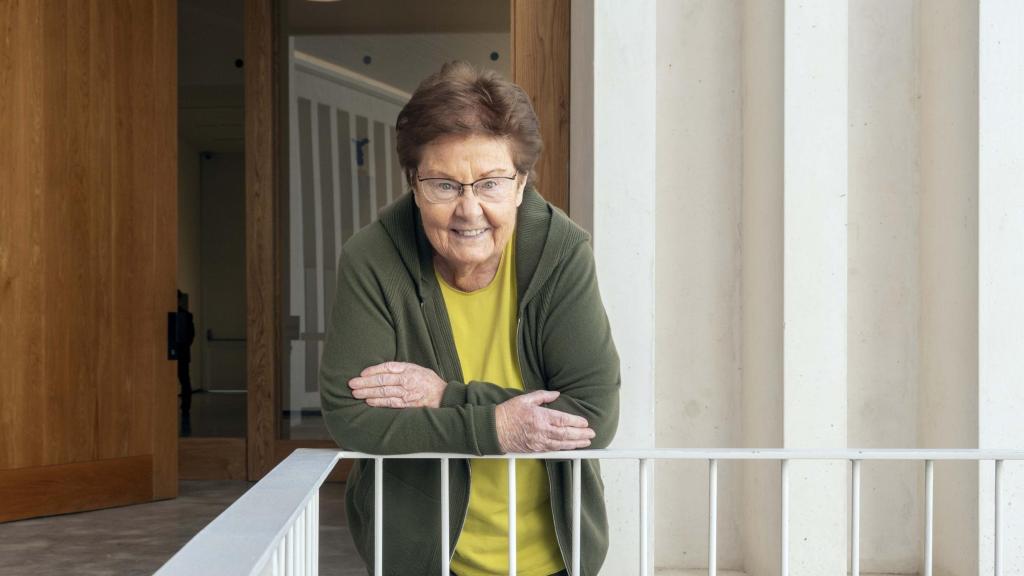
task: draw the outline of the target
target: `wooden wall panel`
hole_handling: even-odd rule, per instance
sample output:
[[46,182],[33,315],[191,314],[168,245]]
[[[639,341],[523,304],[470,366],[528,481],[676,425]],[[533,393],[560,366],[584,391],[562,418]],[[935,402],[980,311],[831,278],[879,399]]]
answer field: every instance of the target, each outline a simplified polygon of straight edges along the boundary
[[44,467],[35,467],[0,471],[0,522],[40,516],[126,505],[152,499],[152,459],[149,455],[82,462]]
[[540,122],[544,146],[544,151],[537,165],[538,189],[544,197],[567,213],[569,209],[569,127],[570,77],[570,0],[512,0],[512,62],[513,78],[530,96],[532,104]]
[[179,465],[179,477],[183,480],[246,480],[248,476],[246,464],[246,438],[181,438],[180,443],[181,459]]
[[247,358],[248,392],[247,435],[249,480],[258,480],[273,467],[278,425],[280,385],[278,349],[278,321],[277,306],[279,301],[275,183],[277,169],[275,147],[275,134],[280,134],[275,125],[274,48],[277,3],[272,0],[245,0],[245,85],[246,95],[245,118],[247,332]]
[[[128,490],[113,477],[109,488],[120,496],[96,501],[125,503],[124,497],[151,499],[156,479],[164,497],[176,494],[176,372],[165,351],[166,313],[175,309],[176,245],[176,2],[172,0],[96,0],[77,2],[0,0],[0,121],[0,303],[0,465],[10,486],[10,478],[47,478],[58,486],[69,486],[53,476],[63,466],[101,461],[147,462],[148,473],[129,475],[148,485]],[[73,507],[94,507],[80,499],[54,498]],[[19,503],[0,499],[0,512]],[[50,506],[38,512],[55,513]]]
[[[177,2],[173,0],[161,0],[155,3],[153,26],[154,46],[154,109],[156,114],[168,116],[153,124],[152,131],[155,142],[175,142],[169,150],[156,146],[153,168],[153,177],[158,188],[155,196],[155,214],[159,215],[154,239],[155,259],[171,262],[174,266],[157,266],[153,276],[158,289],[168,290],[167,298],[173,298],[177,303],[177,236],[178,158],[177,135],[178,131],[177,72]],[[156,499],[177,497],[178,491],[178,448],[177,444],[178,424],[178,398],[177,365],[166,361],[166,350],[158,344],[163,342],[165,327],[161,320],[167,311],[163,309],[164,297],[151,300],[151,316],[157,320],[153,328],[157,345],[152,348],[157,375],[153,401],[153,494]]]

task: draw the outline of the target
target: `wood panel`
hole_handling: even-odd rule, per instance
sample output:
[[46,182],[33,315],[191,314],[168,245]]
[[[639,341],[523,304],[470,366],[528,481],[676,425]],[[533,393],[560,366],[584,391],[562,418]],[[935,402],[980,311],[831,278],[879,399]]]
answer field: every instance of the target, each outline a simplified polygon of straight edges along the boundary
[[[30,478],[36,468],[143,458],[150,465],[145,488],[125,489],[126,478],[111,478],[109,499],[97,496],[96,503],[148,499],[156,492],[163,498],[176,494],[175,436],[176,388],[174,364],[165,359],[165,316],[175,308],[176,240],[176,3],[172,0],[49,2],[0,0],[0,128],[5,137],[0,138],[0,343],[0,468],[8,478]],[[97,507],[80,498],[53,498],[59,505]],[[3,511],[24,503],[1,500]],[[38,513],[55,513],[49,504]]]
[[15,520],[38,516],[96,509],[131,504],[152,499],[152,481],[153,464],[151,455],[142,455],[122,458],[7,470],[0,471],[0,522]]
[[245,124],[247,343],[248,406],[247,415],[248,474],[250,480],[258,480],[273,467],[280,408],[279,391],[280,383],[278,350],[279,316],[276,309],[279,301],[275,178],[278,173],[274,142],[275,136],[281,134],[276,125],[274,46],[277,2],[273,0],[245,0]]
[[180,453],[179,477],[183,480],[247,480],[246,453],[246,440],[242,438],[181,438],[179,447]]
[[513,79],[528,93],[540,123],[544,146],[544,151],[537,165],[538,189],[544,197],[567,213],[569,212],[569,147],[570,57],[570,0],[511,0],[512,18],[512,61]]

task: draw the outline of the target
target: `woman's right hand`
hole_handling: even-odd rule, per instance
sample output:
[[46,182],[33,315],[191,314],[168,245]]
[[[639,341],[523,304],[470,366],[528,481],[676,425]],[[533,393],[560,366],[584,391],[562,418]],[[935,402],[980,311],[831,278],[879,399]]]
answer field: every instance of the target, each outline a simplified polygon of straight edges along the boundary
[[495,410],[497,431],[499,443],[504,453],[524,453],[545,452],[586,448],[595,434],[583,417],[578,416],[546,408],[541,405],[554,401],[560,394],[556,391],[539,390],[515,397],[498,405]]

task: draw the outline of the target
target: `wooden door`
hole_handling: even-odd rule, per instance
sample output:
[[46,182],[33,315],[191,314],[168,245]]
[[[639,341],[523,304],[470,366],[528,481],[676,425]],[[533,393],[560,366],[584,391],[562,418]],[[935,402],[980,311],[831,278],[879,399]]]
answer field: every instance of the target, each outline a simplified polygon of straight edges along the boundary
[[100,508],[174,497],[177,493],[177,384],[175,363],[167,359],[167,313],[176,309],[177,216],[176,2],[172,0],[102,0],[78,1],[0,0],[0,181],[0,521]]
[[539,192],[550,202],[569,214],[569,203],[570,41],[571,5],[570,0],[511,0],[511,24],[513,80],[527,92],[539,120],[544,145],[544,149],[536,167]]

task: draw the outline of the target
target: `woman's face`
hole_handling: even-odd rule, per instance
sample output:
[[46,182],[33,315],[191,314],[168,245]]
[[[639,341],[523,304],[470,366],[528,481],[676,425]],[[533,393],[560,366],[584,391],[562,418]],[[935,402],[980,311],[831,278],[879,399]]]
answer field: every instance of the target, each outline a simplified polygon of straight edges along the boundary
[[[515,230],[517,209],[522,201],[525,178],[519,177],[514,183],[513,189],[506,200],[497,202],[479,200],[468,186],[463,189],[463,194],[450,203],[431,203],[422,192],[424,184],[414,181],[416,189],[415,200],[421,212],[425,232],[438,257],[455,272],[468,273],[482,266],[497,265],[503,250]],[[415,179],[442,178],[468,184],[487,177],[516,175],[509,144],[505,139],[482,135],[454,135],[437,139],[423,148]]]

